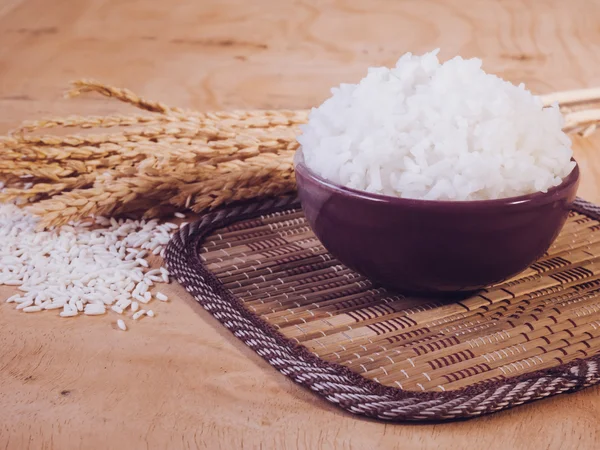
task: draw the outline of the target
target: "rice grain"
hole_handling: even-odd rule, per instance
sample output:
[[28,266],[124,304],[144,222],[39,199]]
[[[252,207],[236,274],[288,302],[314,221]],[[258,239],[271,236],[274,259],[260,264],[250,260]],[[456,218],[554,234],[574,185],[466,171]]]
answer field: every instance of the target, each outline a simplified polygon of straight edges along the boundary
[[[143,246],[157,248],[162,251],[171,234],[171,227],[162,225],[157,221],[141,221],[99,218],[89,219],[84,223],[72,221],[61,227],[46,231],[38,231],[39,218],[12,204],[0,204],[0,268],[0,285],[16,286],[20,293],[11,296],[5,301],[15,304],[16,309],[26,312],[43,312],[59,310],[59,317],[73,317],[82,313],[87,316],[106,314],[108,307],[111,313],[122,314],[130,305],[133,313],[139,309],[138,301],[134,305],[132,291],[136,290],[136,298],[146,304],[153,299],[148,287],[164,282],[165,269],[158,268],[150,269],[147,259],[151,251],[133,245],[138,242]],[[133,259],[126,260],[131,254]]]

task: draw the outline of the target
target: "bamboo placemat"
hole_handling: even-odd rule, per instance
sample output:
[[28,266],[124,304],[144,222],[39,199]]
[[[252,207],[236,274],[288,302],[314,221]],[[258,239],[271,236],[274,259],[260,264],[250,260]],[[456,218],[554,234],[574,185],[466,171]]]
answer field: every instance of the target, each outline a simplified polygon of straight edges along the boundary
[[436,420],[470,417],[493,412],[549,396],[597,384],[600,347],[600,208],[578,198],[560,235],[547,254],[515,278],[462,300],[425,300],[390,292],[340,264],[323,247],[311,231],[295,198],[288,197],[227,208],[207,215],[177,233],[166,250],[166,261],[172,274],[216,318],[280,372],[350,412],[388,420]]

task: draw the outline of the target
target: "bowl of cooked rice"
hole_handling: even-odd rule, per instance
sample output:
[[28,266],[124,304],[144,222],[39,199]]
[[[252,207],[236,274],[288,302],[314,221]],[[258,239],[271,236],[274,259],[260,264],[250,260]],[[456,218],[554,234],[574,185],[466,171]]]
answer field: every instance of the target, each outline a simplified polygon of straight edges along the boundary
[[319,107],[312,110],[298,140],[301,145],[295,157],[295,169],[299,195],[308,223],[329,252],[345,265],[387,287],[424,294],[473,291],[505,280],[521,272],[547,251],[565,223],[579,184],[579,170],[572,156],[570,140],[562,130],[563,118],[557,105],[546,106],[522,86],[516,86],[482,70],[480,60],[456,58],[441,64],[435,51],[421,56],[404,55],[393,68],[373,68],[359,84],[346,84],[332,90],[332,96]]

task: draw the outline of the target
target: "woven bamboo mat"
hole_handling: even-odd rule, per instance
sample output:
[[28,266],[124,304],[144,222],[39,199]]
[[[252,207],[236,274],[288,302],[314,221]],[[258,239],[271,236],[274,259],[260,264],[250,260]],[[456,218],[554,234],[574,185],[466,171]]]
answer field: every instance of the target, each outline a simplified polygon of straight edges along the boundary
[[600,209],[589,203],[578,199],[563,230],[547,254],[517,277],[461,300],[422,299],[391,292],[343,266],[325,250],[309,228],[298,203],[293,197],[231,207],[205,216],[198,222],[188,225],[172,239],[165,256],[171,272],[202,305],[236,335],[282,373],[353,413],[391,420],[436,420],[475,416],[504,409],[533,400],[595,384],[600,380],[597,367],[600,351]]

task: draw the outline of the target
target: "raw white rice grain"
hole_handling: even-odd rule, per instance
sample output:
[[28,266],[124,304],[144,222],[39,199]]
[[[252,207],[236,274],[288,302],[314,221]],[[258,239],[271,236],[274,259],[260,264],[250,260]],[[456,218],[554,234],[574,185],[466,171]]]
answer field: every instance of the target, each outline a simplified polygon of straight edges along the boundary
[[117,307],[118,306],[124,310],[128,308],[131,304],[132,306],[132,301],[128,299],[123,299],[125,300],[121,300],[117,303]]
[[148,289],[148,285],[143,281],[137,285],[136,290],[138,294],[143,295]]
[[153,317],[155,316],[155,312],[154,314],[153,310],[148,310],[146,313],[147,316],[149,317]]
[[105,314],[106,311],[104,306],[103,305],[93,304],[87,304],[85,307],[84,314],[89,315],[100,315]]
[[32,306],[34,302],[33,300],[27,300],[17,305],[16,308],[17,310],[21,310],[28,307]]
[[122,319],[118,319],[120,320],[117,320],[117,325],[120,330],[125,331],[127,330],[127,327],[125,323]]
[[132,272],[130,276],[131,276],[132,280],[137,283],[143,280],[143,275],[140,270],[136,270]]
[[147,221],[135,221],[120,219],[98,218],[84,222],[71,221],[67,225],[40,232],[36,230],[39,218],[13,204],[7,203],[0,206],[0,285],[14,286],[19,292],[6,300],[20,310],[27,312],[41,312],[59,310],[60,317],[73,317],[82,313],[88,315],[105,314],[107,306],[117,313],[132,305],[132,291],[142,282],[137,296],[139,301],[148,302],[148,286],[163,282],[163,272],[159,269],[148,270],[148,262],[144,258],[151,252],[162,253],[173,231],[173,226],[159,224],[157,220]]
[[16,299],[20,297],[20,295],[18,294],[16,294],[12,296],[8,298],[7,297],[6,303],[12,303],[16,301]]
[[142,309],[133,314],[132,318],[134,319],[132,320],[137,320],[142,317],[142,316],[146,314],[146,310]]
[[47,310],[51,310],[63,308],[64,303],[52,303],[48,305],[43,309]]
[[168,301],[168,297],[164,294],[160,292],[157,292],[155,296],[158,300],[165,302]]

